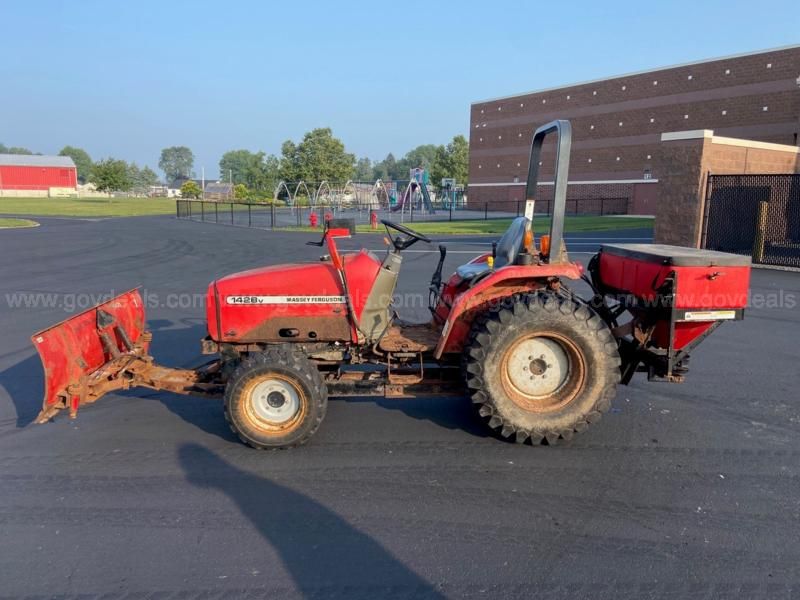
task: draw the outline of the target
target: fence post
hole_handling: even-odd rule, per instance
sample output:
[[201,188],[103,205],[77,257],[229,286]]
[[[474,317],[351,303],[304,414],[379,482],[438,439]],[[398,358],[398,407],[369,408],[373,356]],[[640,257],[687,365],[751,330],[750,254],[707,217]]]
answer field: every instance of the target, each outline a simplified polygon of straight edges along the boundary
[[518,199],[516,202],[516,217],[519,217],[520,215],[520,202]]
[[484,213],[484,220],[488,220],[488,202],[485,202]]
[[188,207],[188,218],[191,220],[193,216],[192,211],[192,203],[187,201],[186,203]]
[[450,202],[449,203],[449,221],[452,221],[453,202],[454,201],[452,201]]
[[270,206],[270,228],[274,230],[275,224],[275,206],[274,201]]
[[219,222],[218,207],[218,203],[215,202],[214,204],[215,210],[215,222],[217,223]]
[[252,206],[249,202],[248,205],[248,227],[252,227],[252,217],[251,210]]
[[176,218],[180,218],[180,201],[176,201]]
[[414,223],[413,222],[414,210],[414,202],[410,196],[412,196],[409,194],[410,212],[410,222]]
[[601,198],[601,208],[600,215],[603,216],[604,216],[604,198]]
[[766,231],[769,203],[766,201],[760,201],[759,203],[756,224],[756,231],[753,249],[753,262],[759,263],[763,262]]
[[205,214],[204,205],[205,203],[201,201],[200,203],[201,207],[201,219],[204,223],[205,221]]
[[232,226],[234,223],[234,203],[232,202],[230,206],[231,224]]

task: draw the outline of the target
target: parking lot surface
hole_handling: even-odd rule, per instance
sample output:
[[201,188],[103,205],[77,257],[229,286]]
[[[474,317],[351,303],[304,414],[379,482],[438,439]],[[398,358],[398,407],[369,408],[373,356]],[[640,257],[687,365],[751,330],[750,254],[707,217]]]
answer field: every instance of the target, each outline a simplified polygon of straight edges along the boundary
[[[266,264],[315,259],[321,251],[303,244],[313,235],[225,227],[160,217],[96,220],[42,219],[39,229],[0,231],[0,583],[0,597],[129,598],[253,597],[284,598],[533,598],[796,598],[800,592],[800,410],[798,391],[800,273],[754,270],[751,308],[742,322],[725,324],[696,350],[685,385],[647,383],[642,375],[623,388],[605,418],[567,446],[534,448],[498,441],[473,419],[466,400],[429,398],[406,400],[332,400],[323,427],[305,448],[261,453],[241,445],[229,430],[218,401],[137,390],[109,396],[81,410],[75,422],[62,415],[46,425],[32,425],[41,403],[42,371],[29,338],[33,332],[72,315],[72,310],[141,284],[147,297],[153,356],[166,365],[188,367],[200,363],[199,340],[205,334],[203,298],[208,282],[227,273]],[[439,255],[421,243],[405,256],[399,292],[424,292]],[[585,262],[603,240],[648,241],[647,229],[567,235],[574,257]],[[485,250],[492,238],[463,236],[451,240],[445,272]],[[381,250],[381,236],[360,234],[346,244]],[[425,318],[424,305],[400,308],[405,317]]]

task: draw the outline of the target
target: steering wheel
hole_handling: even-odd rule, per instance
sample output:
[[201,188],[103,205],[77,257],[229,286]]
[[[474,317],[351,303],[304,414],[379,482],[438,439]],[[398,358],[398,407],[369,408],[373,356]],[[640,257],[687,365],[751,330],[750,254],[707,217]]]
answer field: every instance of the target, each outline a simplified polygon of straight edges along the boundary
[[[381,223],[386,227],[393,244],[397,250],[404,250],[406,249],[418,241],[429,243],[433,242],[427,237],[410,229],[404,225],[395,223],[387,220],[381,220]],[[388,230],[393,229],[409,237],[403,240],[400,236],[392,237]]]

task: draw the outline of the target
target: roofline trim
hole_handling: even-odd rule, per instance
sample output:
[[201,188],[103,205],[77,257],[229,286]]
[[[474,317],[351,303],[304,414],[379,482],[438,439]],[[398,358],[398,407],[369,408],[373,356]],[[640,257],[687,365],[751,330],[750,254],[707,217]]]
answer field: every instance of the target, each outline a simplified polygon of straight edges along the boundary
[[785,144],[781,144],[738,138],[714,135],[714,130],[706,129],[701,130],[693,130],[673,132],[666,132],[661,134],[661,142],[700,139],[709,139],[712,144],[718,144],[744,147],[754,149],[758,149],[796,153],[800,153],[800,147]]
[[[653,178],[649,179],[631,179],[609,180],[590,180],[568,181],[568,185],[592,185],[611,184],[658,183],[658,179]],[[468,187],[492,187],[515,186],[525,186],[527,182],[494,182],[492,183],[467,183]],[[550,186],[554,185],[554,181],[541,181],[537,185]]]
[[708,63],[745,57],[800,48],[800,44],[796,44],[772,48],[741,53],[664,66],[600,78],[545,88],[504,96],[485,99],[472,102],[470,106],[542,93],[612,80],[679,68],[686,67]]

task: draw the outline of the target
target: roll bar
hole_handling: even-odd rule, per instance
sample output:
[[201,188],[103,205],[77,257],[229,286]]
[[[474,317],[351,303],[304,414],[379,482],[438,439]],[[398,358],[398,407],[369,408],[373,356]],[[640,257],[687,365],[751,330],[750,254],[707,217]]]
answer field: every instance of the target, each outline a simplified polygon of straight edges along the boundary
[[551,133],[556,132],[558,136],[556,150],[554,177],[554,199],[550,232],[550,255],[547,261],[552,264],[558,264],[568,261],[563,250],[563,234],[567,192],[569,164],[571,147],[571,123],[567,120],[555,120],[536,129],[532,140],[526,189],[526,201],[535,199],[537,188],[539,169],[539,165],[544,138]]

